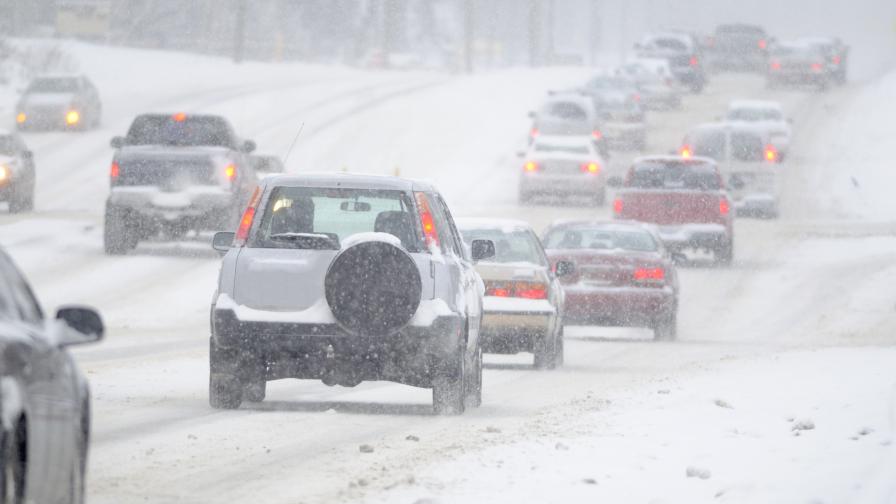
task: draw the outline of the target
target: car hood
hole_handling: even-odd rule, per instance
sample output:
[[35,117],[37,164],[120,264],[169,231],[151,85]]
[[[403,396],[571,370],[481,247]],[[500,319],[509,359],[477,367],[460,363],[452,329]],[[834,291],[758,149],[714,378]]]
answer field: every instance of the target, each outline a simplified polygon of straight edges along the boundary
[[69,106],[75,99],[75,95],[72,93],[42,93],[40,94],[28,94],[22,97],[19,105],[23,107],[38,106]]

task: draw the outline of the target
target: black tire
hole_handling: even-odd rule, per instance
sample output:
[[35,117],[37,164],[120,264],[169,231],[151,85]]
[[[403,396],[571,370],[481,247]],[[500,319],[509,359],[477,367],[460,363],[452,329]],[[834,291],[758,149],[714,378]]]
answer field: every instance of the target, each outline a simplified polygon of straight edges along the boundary
[[24,430],[20,428],[17,433],[11,433],[2,440],[2,453],[0,453],[0,504],[21,504],[25,502],[25,465],[20,436],[24,434]]
[[243,400],[247,402],[263,402],[266,396],[266,365],[263,359],[259,358],[252,358],[252,364],[245,366],[248,374],[243,377]]
[[677,336],[677,315],[675,311],[655,321],[653,328],[655,341],[674,341]]
[[543,334],[536,337],[534,343],[533,353],[535,369],[553,369],[556,364],[557,341],[556,335]]
[[531,194],[526,192],[520,191],[518,197],[518,203],[521,205],[526,205],[530,204],[532,200],[532,196]]
[[552,367],[556,369],[563,366],[565,362],[564,335],[564,328],[561,323],[556,337],[554,358],[554,362]]
[[9,212],[15,214],[32,211],[34,207],[34,189],[33,186],[20,191],[17,190],[13,192],[13,195],[9,202]]
[[467,383],[464,401],[466,407],[479,407],[482,403],[482,376],[483,366],[482,362],[483,354],[482,349],[478,348],[473,357],[472,365],[469,367],[470,371],[467,375]]
[[237,351],[219,348],[214,342],[214,338],[210,338],[210,344],[209,357],[210,361],[209,402],[211,407],[217,409],[238,409],[243,399],[243,386],[237,374],[237,370],[239,362]]
[[139,241],[138,236],[132,226],[128,225],[126,211],[107,205],[104,220],[104,250],[107,255],[122,255],[135,248]]
[[432,384],[433,408],[435,415],[459,415],[464,413],[465,407],[465,390],[467,382],[464,363],[465,359],[463,349],[460,349],[451,363],[445,363],[442,369],[437,371]]
[[715,263],[720,266],[730,266],[733,261],[733,242],[728,242],[730,243],[724,245],[715,251]]

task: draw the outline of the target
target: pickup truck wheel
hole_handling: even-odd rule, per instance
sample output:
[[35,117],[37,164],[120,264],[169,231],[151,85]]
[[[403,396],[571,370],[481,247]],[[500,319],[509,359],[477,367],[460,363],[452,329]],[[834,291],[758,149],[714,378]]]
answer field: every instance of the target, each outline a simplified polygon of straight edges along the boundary
[[219,348],[215,343],[213,338],[210,338],[210,349],[209,353],[210,363],[209,398],[210,406],[216,409],[235,409],[240,406],[243,398],[243,386],[239,378],[236,374],[238,363],[238,356],[236,351]]
[[730,266],[733,261],[733,243],[729,243],[716,250],[715,255],[715,261],[717,265],[724,266]]
[[657,320],[653,328],[654,332],[654,341],[675,341],[677,334],[677,314],[674,312]]
[[465,389],[466,381],[463,350],[459,350],[454,362],[445,369],[439,370],[433,380],[433,407],[436,415],[461,415],[465,409]]
[[482,403],[482,371],[483,367],[482,360],[482,352],[481,348],[477,348],[473,358],[472,364],[470,368],[470,373],[467,374],[467,383],[465,395],[465,407],[479,407]]
[[107,255],[121,255],[137,247],[139,241],[134,229],[129,227],[126,222],[127,214],[125,211],[114,207],[107,207],[105,214],[104,225],[104,249]]

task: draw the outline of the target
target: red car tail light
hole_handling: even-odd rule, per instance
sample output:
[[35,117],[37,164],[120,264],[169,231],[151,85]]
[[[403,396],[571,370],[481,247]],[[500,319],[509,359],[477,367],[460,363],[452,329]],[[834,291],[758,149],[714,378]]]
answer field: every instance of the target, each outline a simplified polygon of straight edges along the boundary
[[719,201],[719,211],[721,215],[728,215],[730,212],[730,204],[726,197],[722,197]]
[[595,130],[592,132],[592,136],[594,140],[600,140],[603,136],[600,130]]
[[681,147],[680,151],[679,151],[682,158],[687,159],[691,158],[693,155],[691,147],[687,145],[685,145]]
[[547,286],[539,282],[511,282],[489,281],[486,284],[486,296],[503,297],[530,299],[547,299]]
[[533,161],[529,161],[524,164],[524,171],[529,173],[536,172],[540,170],[540,166],[537,162]]
[[767,47],[767,41],[764,39],[760,39],[757,44],[760,49],[766,49]]
[[634,270],[633,277],[634,280],[640,282],[645,282],[650,281],[657,282],[665,280],[665,270],[660,267],[656,267],[652,268],[638,268]]
[[120,176],[120,167],[118,163],[114,161],[113,161],[110,167],[110,178],[112,179],[113,183],[117,181],[117,180]]
[[781,64],[779,61],[775,60],[770,63],[770,66],[771,70],[776,71],[780,70],[781,68]]
[[242,246],[246,244],[252,224],[253,224],[259,202],[261,198],[261,191],[259,187],[256,187],[245,211],[244,212],[239,224],[234,240],[234,246]]
[[615,214],[621,214],[623,210],[624,206],[623,200],[620,198],[616,198],[613,203],[613,210]]
[[595,175],[599,173],[601,168],[599,164],[595,162],[590,162],[588,163],[583,163],[581,166],[581,172],[589,174],[593,174]]
[[236,177],[237,172],[236,167],[233,163],[229,163],[231,164],[226,165],[224,172],[227,180],[232,182]]
[[433,216],[426,194],[421,192],[416,192],[415,196],[420,213],[421,225],[423,231],[424,239],[427,248],[439,246],[439,239]]
[[823,66],[821,63],[812,63],[811,66],[811,70],[814,72],[819,72],[822,70]]
[[765,160],[769,162],[778,162],[778,152],[775,147],[771,145],[767,145],[765,149]]
[[693,67],[699,66],[698,65],[698,59],[696,56],[692,56],[689,61],[689,65]]

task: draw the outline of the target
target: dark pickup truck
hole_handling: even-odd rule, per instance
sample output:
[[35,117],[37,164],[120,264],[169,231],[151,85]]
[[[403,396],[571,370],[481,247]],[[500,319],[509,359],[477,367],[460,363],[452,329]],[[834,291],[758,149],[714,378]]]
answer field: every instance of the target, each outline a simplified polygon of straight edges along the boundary
[[133,122],[126,136],[113,138],[111,147],[116,148],[110,170],[110,195],[106,203],[104,237],[104,247],[107,254],[122,254],[136,247],[139,241],[157,238],[178,239],[190,231],[234,230],[257,182],[257,178],[248,154],[255,149],[255,142],[240,140],[227,120],[219,116],[178,114],[173,115],[153,114],[140,115]]
[[652,156],[636,158],[614,201],[614,218],[656,224],[660,238],[668,250],[679,253],[689,249],[712,252],[717,263],[728,265],[733,259],[733,218],[731,204],[722,178],[714,161],[708,158],[684,158],[673,156]]

